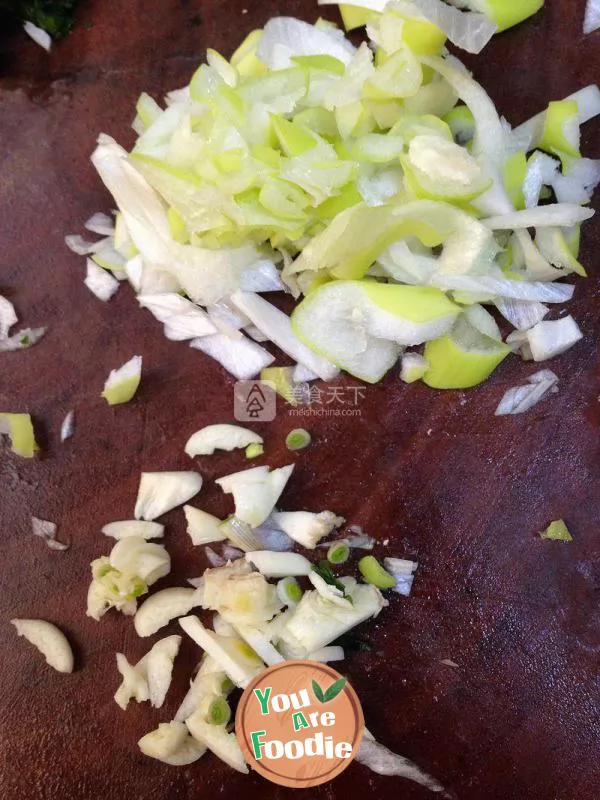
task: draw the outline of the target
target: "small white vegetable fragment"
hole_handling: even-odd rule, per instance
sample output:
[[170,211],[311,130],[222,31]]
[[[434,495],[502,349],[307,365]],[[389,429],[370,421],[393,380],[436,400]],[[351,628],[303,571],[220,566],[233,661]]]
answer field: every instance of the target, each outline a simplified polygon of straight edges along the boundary
[[117,667],[123,679],[114,696],[115,701],[122,709],[126,710],[130,700],[135,699],[138,703],[150,700],[153,707],[158,708],[162,707],[171,682],[173,663],[178,653],[182,636],[173,635],[159,640],[140,660],[136,665],[131,665],[122,653],[116,653]]
[[444,787],[434,778],[425,773],[415,764],[402,756],[391,751],[383,745],[376,741],[366,728],[363,737],[356,760],[376,773],[382,775],[403,777],[419,784],[436,793],[445,793]]
[[268,666],[282,662],[284,658],[273,645],[268,637],[259,629],[243,625],[238,625],[233,627],[237,633]]
[[136,519],[153,520],[172,509],[187,502],[199,492],[202,486],[203,479],[199,473],[190,471],[182,471],[180,472],[164,472],[142,473],[134,515]]
[[86,268],[86,277],[83,282],[89,290],[99,299],[105,302],[109,300],[117,291],[119,287],[119,281],[116,280],[111,273],[97,265],[92,259],[87,259]]
[[315,571],[311,571],[308,577],[310,582],[321,597],[326,601],[342,608],[346,608],[352,606],[352,600],[346,595],[344,591],[335,586],[328,583]]
[[192,544],[196,546],[225,540],[226,536],[221,527],[222,523],[220,519],[202,510],[185,504],[184,508],[187,524],[187,532],[191,538]]
[[10,329],[18,320],[13,304],[6,298],[0,295],[0,339],[4,339],[8,336]]
[[584,35],[594,32],[600,28],[600,0],[588,0],[585,11],[585,14],[583,26],[583,31]]
[[149,697],[151,704],[154,708],[162,707],[171,683],[174,660],[179,652],[182,636],[172,635],[161,640],[155,644],[146,656],[139,662],[138,667],[143,663],[146,672],[149,690]]
[[52,44],[52,40],[49,34],[43,29],[37,26],[33,23],[29,21],[26,21],[23,26],[24,31],[33,41],[49,53]]
[[272,516],[273,522],[292,539],[308,549],[313,549],[322,538],[330,534],[334,529],[339,527],[345,522],[344,518],[340,517],[329,511],[325,511],[317,513],[302,511],[289,512],[275,511]]
[[343,648],[340,646],[328,646],[312,652],[307,655],[307,659],[324,663],[344,660],[345,656]]
[[110,406],[129,402],[135,394],[139,386],[141,378],[142,362],[142,356],[135,356],[117,370],[112,370],[105,384],[102,396]]
[[184,722],[173,721],[168,723],[160,723],[157,729],[147,734],[138,741],[138,745],[142,753],[147,756],[173,766],[184,766],[196,762],[206,751],[206,747],[200,743],[190,735],[187,727]]
[[147,637],[152,635],[161,628],[166,625],[173,619],[189,613],[192,608],[202,604],[202,590],[184,587],[174,587],[162,590],[152,595],[139,607],[134,619],[134,626],[137,633],[140,637]]
[[534,362],[545,361],[563,353],[583,338],[583,334],[571,315],[552,321],[542,321],[527,331],[527,339]]
[[270,471],[267,466],[258,467],[225,476],[215,481],[226,494],[233,494],[235,506],[235,513],[237,517],[252,526],[259,526],[269,517],[294,469],[294,464]]
[[192,435],[186,444],[185,449],[186,454],[191,457],[202,455],[212,455],[217,449],[228,451],[244,448],[253,443],[262,444],[264,439],[258,434],[248,429],[239,426],[227,424],[217,424],[207,426]]
[[482,223],[492,230],[514,230],[535,227],[551,226],[570,227],[592,217],[595,213],[593,209],[584,208],[574,204],[564,203],[558,203],[549,205],[517,211],[484,219]]
[[52,522],[34,517],[31,517],[33,535],[43,539],[48,547],[51,549],[63,551],[69,548],[69,545],[61,542],[56,539],[57,529],[57,525]]
[[47,329],[44,326],[39,328],[24,328],[15,333],[11,336],[6,338],[0,339],[0,352],[12,352],[28,348],[36,344],[45,334]]
[[146,540],[163,537],[164,531],[164,526],[158,523],[139,520],[125,520],[109,523],[102,528],[102,533],[107,536],[119,540],[131,537],[140,537]]
[[95,212],[84,224],[84,228],[101,236],[114,236],[115,232],[115,223],[114,218],[102,212]]
[[265,348],[245,337],[234,339],[220,333],[193,339],[190,343],[191,347],[201,351],[215,360],[228,372],[239,380],[249,380],[260,374],[261,370],[272,364],[275,359]]
[[72,436],[74,432],[75,422],[75,412],[72,410],[67,413],[61,425],[60,434],[60,439],[62,443]]
[[384,559],[384,567],[396,580],[396,585],[393,590],[404,596],[409,596],[412,586],[414,578],[414,574],[418,567],[418,563],[410,560],[388,557]]
[[137,299],[141,306],[148,309],[164,326],[165,335],[169,340],[180,341],[218,333],[217,329],[212,323],[205,311],[189,300],[174,292],[167,293],[149,295],[139,295]]
[[234,732],[228,733],[225,727],[221,725],[212,725],[205,721],[202,709],[199,709],[191,716],[185,722],[191,734],[200,744],[205,746],[219,758],[231,767],[241,773],[247,774],[248,770]]
[[179,624],[190,637],[217,662],[230,679],[240,688],[245,688],[255,675],[264,668],[264,664],[245,642],[238,638],[221,636],[205,628],[196,616],[189,616],[179,620]]
[[48,664],[56,670],[63,673],[72,673],[74,664],[73,652],[65,635],[54,625],[46,621],[38,619],[12,619],[11,622],[15,627],[18,635],[23,637],[37,648],[44,656]]
[[268,551],[268,549],[246,553],[245,557],[248,562],[252,563],[261,574],[269,578],[279,578],[291,576],[305,576],[310,574],[312,567],[311,562],[302,555],[297,553]]
[[523,413],[533,407],[553,391],[557,391],[558,376],[550,370],[542,370],[529,377],[528,384],[512,387],[505,392],[495,412],[496,416],[512,415]]
[[425,358],[419,354],[415,353],[404,353],[401,359],[401,370],[400,377],[402,381],[409,384],[420,380],[429,368],[429,364]]
[[133,577],[149,586],[170,572],[170,557],[163,544],[151,543],[139,536],[129,536],[118,541],[113,547],[109,556],[109,565],[124,576]]

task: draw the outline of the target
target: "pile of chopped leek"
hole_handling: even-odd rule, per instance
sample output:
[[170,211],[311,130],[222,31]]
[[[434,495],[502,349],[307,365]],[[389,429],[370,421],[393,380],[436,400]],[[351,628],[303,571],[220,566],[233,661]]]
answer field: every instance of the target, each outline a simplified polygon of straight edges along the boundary
[[[249,34],[229,60],[211,49],[187,86],[167,94],[163,107],[147,94],[140,95],[133,124],[138,139],[129,153],[103,133],[91,160],[118,206],[115,219],[97,214],[85,225],[103,237],[94,243],[77,236],[66,237],[70,248],[89,257],[86,285],[106,302],[124,279],[132,285],[140,303],[163,324],[167,338],[183,340],[215,359],[239,380],[256,377],[275,360],[265,343],[272,343],[294,360],[304,379],[331,379],[341,369],[366,382],[377,382],[401,359],[401,378],[442,389],[471,387],[483,381],[511,352],[536,361],[550,360],[583,337],[573,317],[554,318],[575,291],[563,278],[586,273],[578,259],[581,223],[594,214],[588,205],[600,177],[600,162],[581,157],[580,126],[600,113],[600,91],[593,85],[557,101],[516,129],[501,117],[487,93],[446,46],[447,40],[470,52],[479,52],[496,31],[512,26],[539,10],[540,0],[518,3],[472,0],[464,11],[437,0],[354,0],[340,9],[346,30],[366,25],[366,41],[356,48],[336,25],[319,19],[315,25],[287,17],[276,18]],[[299,301],[290,318],[263,295],[284,290]]]
[[[309,659],[324,662],[343,661],[345,637],[352,628],[377,615],[388,603],[381,591],[391,589],[402,595],[409,595],[417,563],[403,559],[385,558],[383,566],[370,554],[357,562],[361,582],[354,576],[336,571],[349,560],[352,549],[373,548],[373,541],[356,535],[320,542],[346,522],[331,512],[281,511],[276,508],[293,471],[293,465],[272,470],[267,466],[246,469],[217,479],[216,483],[233,498],[234,513],[224,521],[198,507],[183,506],[192,545],[203,547],[212,567],[183,586],[161,589],[144,598],[152,585],[170,572],[171,562],[165,544],[149,541],[164,538],[164,526],[154,520],[190,500],[202,489],[203,479],[197,471],[142,473],[133,519],[108,523],[101,531],[116,542],[109,554],[93,561],[86,614],[98,621],[112,608],[132,617],[135,631],[142,639],[152,636],[178,617],[180,627],[203,651],[200,665],[171,723],[162,723],[138,742],[142,753],[172,765],[189,765],[209,750],[239,772],[248,772],[231,723],[232,713],[229,696],[235,687],[242,689],[263,669],[286,659]],[[113,699],[125,711],[132,699],[161,709],[170,686],[174,662],[183,637],[174,634],[158,640],[135,665],[121,652],[116,657],[121,682]],[[263,438],[251,430],[228,424],[215,424],[193,433],[184,449],[189,458],[210,456],[217,450],[229,452],[263,444]],[[432,788],[440,785],[404,759],[370,740],[358,759],[369,766],[416,780]],[[293,549],[298,545],[314,555],[318,546],[327,547],[327,558],[313,560]],[[194,608],[213,612],[212,627],[206,627],[193,612]],[[222,557],[208,546],[212,543],[222,548]]]

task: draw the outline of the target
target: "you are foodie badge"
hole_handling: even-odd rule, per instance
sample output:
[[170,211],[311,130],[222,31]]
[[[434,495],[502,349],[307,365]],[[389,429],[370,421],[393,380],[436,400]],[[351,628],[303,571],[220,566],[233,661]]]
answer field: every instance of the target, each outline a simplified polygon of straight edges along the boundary
[[253,769],[272,782],[294,788],[307,788],[328,782],[343,771],[357,754],[364,730],[364,718],[357,695],[346,679],[326,664],[304,660],[283,662],[266,670],[254,679],[245,690],[239,704],[236,716],[236,734],[245,759]]

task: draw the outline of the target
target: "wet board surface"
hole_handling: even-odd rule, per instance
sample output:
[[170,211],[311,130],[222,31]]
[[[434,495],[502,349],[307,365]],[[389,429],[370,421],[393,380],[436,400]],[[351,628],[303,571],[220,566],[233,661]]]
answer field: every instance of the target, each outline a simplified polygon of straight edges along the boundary
[[[83,221],[112,204],[88,161],[98,132],[105,131],[129,148],[134,102],[143,89],[157,97],[187,82],[208,45],[228,55],[247,32],[279,13],[315,20],[319,12],[312,2],[191,2],[96,0],[82,3],[75,31],[48,55],[16,31],[0,34],[0,293],[10,296],[24,325],[48,325],[47,337],[31,350],[0,356],[0,410],[32,412],[43,453],[33,461],[20,460],[3,448],[0,461],[0,534],[2,541],[0,652],[0,796],[12,800],[100,800],[184,800],[201,797],[289,798],[292,791],[269,784],[256,774],[242,777],[209,755],[190,767],[172,768],[142,757],[136,740],[175,712],[199,654],[190,641],[184,641],[167,702],[160,711],[143,704],[122,712],[111,699],[117,685],[116,650],[137,661],[153,641],[137,639],[130,619],[111,613],[98,624],[84,616],[90,561],[110,550],[100,526],[132,515],[140,470],[191,468],[182,448],[191,432],[209,423],[232,421],[233,382],[218,365],[182,344],[169,342],[125,285],[108,305],[96,300],[83,285],[84,261],[64,248],[63,235],[82,232]],[[580,280],[570,308],[586,335],[568,356],[547,364],[560,376],[560,392],[524,416],[494,419],[493,412],[504,390],[536,370],[516,359],[507,360],[483,387],[461,394],[401,384],[396,369],[354,404],[351,379],[341,379],[345,402],[323,399],[323,409],[353,410],[352,414],[322,414],[302,423],[314,434],[311,450],[290,457],[283,444],[287,432],[300,423],[282,407],[275,421],[255,426],[265,436],[267,457],[254,463],[298,465],[281,504],[288,509],[333,510],[389,544],[374,553],[414,558],[420,565],[411,598],[392,597],[390,607],[359,633],[373,645],[372,652],[350,653],[342,666],[362,701],[367,727],[385,744],[417,762],[463,800],[594,800],[598,797],[600,601],[598,308],[600,225],[594,220],[585,227],[582,256],[591,278]],[[531,21],[491,42],[484,55],[467,61],[510,122],[518,124],[548,103],[600,78],[600,34],[581,37],[584,1],[551,3]],[[76,646],[77,671],[70,677],[53,673],[7,622],[14,617],[43,617],[59,624]],[[428,791],[397,778],[378,777],[354,763],[331,784],[309,790],[313,798],[428,798]],[[164,518],[174,570],[157,587],[176,585],[201,573],[207,564],[200,549],[191,549],[180,509]],[[145,358],[142,387],[132,404],[111,409],[99,397],[106,375],[137,353]],[[206,483],[195,503],[222,517],[233,508],[210,479],[245,467],[243,452],[197,460]],[[68,552],[52,552],[30,533],[30,515],[56,521]],[[562,516],[575,536],[571,544],[541,541],[536,533]],[[583,152],[600,157],[600,126],[586,125]],[[76,409],[76,435],[61,446],[58,431],[68,410]],[[178,632],[175,622],[160,634]]]

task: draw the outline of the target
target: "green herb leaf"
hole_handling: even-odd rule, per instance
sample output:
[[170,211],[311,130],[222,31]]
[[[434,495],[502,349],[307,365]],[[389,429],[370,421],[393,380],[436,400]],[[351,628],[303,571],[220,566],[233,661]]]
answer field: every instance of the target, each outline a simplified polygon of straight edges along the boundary
[[322,703],[326,702],[324,693],[317,681],[313,679],[312,682],[312,686],[313,692],[318,701]]
[[347,678],[340,678],[333,683],[326,691],[324,695],[324,703],[328,702],[334,699],[343,689],[347,682]]
[[345,593],[345,585],[339,580],[336,577],[327,561],[322,561],[317,564],[313,565],[312,569],[328,584],[333,586]]

